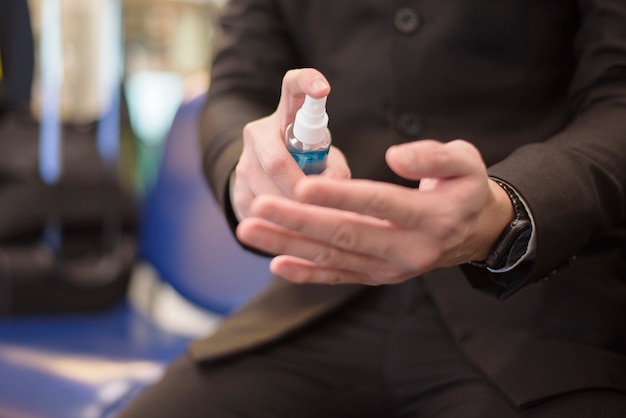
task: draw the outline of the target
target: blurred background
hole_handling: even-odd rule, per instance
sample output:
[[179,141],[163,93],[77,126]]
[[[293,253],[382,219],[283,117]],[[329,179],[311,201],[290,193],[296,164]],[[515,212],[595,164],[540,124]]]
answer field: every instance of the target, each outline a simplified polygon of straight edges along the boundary
[[217,20],[226,0],[0,0],[0,418],[72,418],[113,417],[140,391],[157,379],[173,359],[183,353],[190,341],[211,333],[223,318],[261,290],[269,282],[268,259],[244,251],[234,239],[203,178],[197,124],[208,87],[213,46],[219,33]]
[[[153,181],[164,135],[171,124],[175,111],[182,101],[190,100],[206,91],[208,83],[210,59],[217,28],[216,23],[217,14],[224,0],[189,0],[185,1],[143,0],[123,0],[123,23],[124,91],[127,102],[132,130],[140,141],[139,166],[135,176],[136,186],[140,191]],[[159,99],[163,97],[168,97],[167,102]]]
[[[181,102],[202,94],[207,89],[210,58],[216,31],[216,17],[224,0],[28,0],[36,53],[35,74],[33,82],[32,109],[36,116],[42,118],[42,98],[51,90],[58,89],[58,102],[60,121],[81,124],[86,124],[98,119],[112,107],[120,106],[120,98],[127,106],[127,113],[133,138],[123,137],[122,169],[137,164],[137,172],[125,172],[126,180],[131,179],[137,191],[143,191],[154,178],[154,173],[159,157],[157,152]],[[121,86],[123,97],[115,96]]]

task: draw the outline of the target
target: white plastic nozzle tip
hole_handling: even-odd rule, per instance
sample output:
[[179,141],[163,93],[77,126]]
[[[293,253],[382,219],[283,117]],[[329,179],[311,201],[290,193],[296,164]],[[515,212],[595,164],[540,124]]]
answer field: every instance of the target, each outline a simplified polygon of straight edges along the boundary
[[306,95],[305,100],[302,106],[296,114],[293,129],[294,136],[302,143],[311,145],[321,142],[324,138],[327,132],[328,120],[328,116],[326,112],[326,97],[316,98]]

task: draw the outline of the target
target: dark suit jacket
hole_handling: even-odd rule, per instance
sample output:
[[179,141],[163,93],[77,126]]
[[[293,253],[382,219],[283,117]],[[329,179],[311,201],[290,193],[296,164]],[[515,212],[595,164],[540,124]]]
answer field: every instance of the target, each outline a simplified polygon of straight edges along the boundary
[[[587,388],[612,388],[626,393],[626,242],[624,230],[626,183],[626,4],[623,0],[551,1],[494,0],[408,1],[404,10],[397,10],[393,2],[374,0],[309,1],[303,0],[232,0],[223,19],[224,32],[212,70],[212,83],[203,121],[204,169],[218,199],[227,209],[227,180],[241,150],[241,129],[246,122],[271,113],[277,104],[282,76],[290,68],[313,66],[326,75],[333,87],[327,103],[333,141],[347,156],[354,176],[408,184],[394,176],[384,163],[384,152],[390,145],[421,138],[468,139],[480,149],[491,174],[510,182],[530,206],[537,236],[536,257],[530,266],[498,277],[528,286],[502,301],[472,289],[460,268],[438,270],[422,277],[448,328],[466,354],[516,404],[529,405],[556,395]],[[215,335],[192,346],[191,353],[200,361],[208,361],[267,344],[325,315],[359,292],[360,286],[298,286],[277,280],[265,293],[227,321]],[[493,275],[464,267],[465,272],[490,280]]]

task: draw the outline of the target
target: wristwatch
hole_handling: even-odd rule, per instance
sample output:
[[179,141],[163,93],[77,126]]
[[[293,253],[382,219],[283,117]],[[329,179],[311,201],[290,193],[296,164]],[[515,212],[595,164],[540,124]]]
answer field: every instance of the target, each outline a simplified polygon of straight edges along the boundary
[[515,217],[507,226],[498,238],[484,261],[473,261],[469,264],[479,267],[485,267],[491,270],[500,270],[512,266],[526,253],[532,232],[532,224],[528,213],[515,191],[507,184],[496,178],[490,178],[506,191],[514,209]]

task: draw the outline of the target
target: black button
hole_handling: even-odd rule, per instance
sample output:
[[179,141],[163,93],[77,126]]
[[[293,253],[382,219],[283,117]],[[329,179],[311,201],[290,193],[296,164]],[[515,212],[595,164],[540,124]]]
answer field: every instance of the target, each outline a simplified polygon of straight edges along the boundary
[[422,126],[421,120],[416,114],[410,113],[404,113],[398,118],[397,123],[397,128],[399,131],[401,133],[408,136],[415,136],[419,134],[421,130]]
[[400,32],[404,34],[410,34],[416,31],[420,24],[419,17],[417,13],[413,9],[409,8],[400,8],[395,12],[394,19],[394,25],[396,29]]

